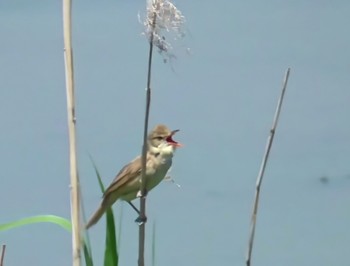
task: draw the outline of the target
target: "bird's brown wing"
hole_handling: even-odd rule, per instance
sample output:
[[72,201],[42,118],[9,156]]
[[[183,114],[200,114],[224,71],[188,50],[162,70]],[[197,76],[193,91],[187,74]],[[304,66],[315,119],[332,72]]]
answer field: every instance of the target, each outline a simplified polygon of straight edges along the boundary
[[[129,183],[134,182],[137,177],[141,174],[141,158],[140,156],[128,164],[123,167],[119,172],[113,181],[105,191],[104,193],[104,197],[105,197],[118,190],[122,187],[126,189],[130,187],[126,184]],[[124,194],[126,192],[130,192],[128,191],[121,191],[121,194]]]

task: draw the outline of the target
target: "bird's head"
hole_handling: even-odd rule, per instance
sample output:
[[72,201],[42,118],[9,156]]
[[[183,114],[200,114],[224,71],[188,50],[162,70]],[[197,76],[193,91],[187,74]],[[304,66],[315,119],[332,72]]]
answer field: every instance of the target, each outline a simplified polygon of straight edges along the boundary
[[177,147],[183,146],[179,143],[173,140],[172,136],[180,130],[175,130],[171,131],[167,126],[160,124],[159,124],[152,130],[148,137],[148,144],[150,149],[156,152],[161,152],[159,153],[167,154],[167,153],[171,154],[175,151]]

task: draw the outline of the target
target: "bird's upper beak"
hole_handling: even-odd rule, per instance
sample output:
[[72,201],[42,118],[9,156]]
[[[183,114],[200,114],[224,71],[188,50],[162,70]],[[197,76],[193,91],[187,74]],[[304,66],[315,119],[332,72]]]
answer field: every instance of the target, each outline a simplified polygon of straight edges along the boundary
[[176,147],[180,147],[184,146],[182,144],[177,142],[172,139],[172,136],[179,131],[180,131],[178,128],[177,130],[173,130],[170,135],[170,136],[167,137],[166,140],[169,144],[174,146]]
[[173,130],[171,133],[171,137],[172,136],[176,133],[180,131],[179,129],[175,129],[177,130]]

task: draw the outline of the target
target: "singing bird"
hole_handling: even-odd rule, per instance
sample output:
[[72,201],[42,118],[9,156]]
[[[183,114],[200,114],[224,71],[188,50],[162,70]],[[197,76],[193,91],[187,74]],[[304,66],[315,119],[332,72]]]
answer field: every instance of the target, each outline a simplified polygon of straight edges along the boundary
[[[149,133],[147,141],[146,176],[146,189],[149,191],[159,184],[165,177],[172,163],[172,158],[177,147],[181,147],[181,144],[173,140],[173,135],[180,130],[171,131],[166,125],[159,124]],[[86,225],[86,229],[97,223],[108,207],[112,206],[117,200],[123,200],[129,202],[132,206],[131,201],[135,199],[140,189],[141,181],[141,171],[142,163],[141,156],[139,156],[122,168],[113,181],[105,191],[102,201],[98,209],[92,216]]]

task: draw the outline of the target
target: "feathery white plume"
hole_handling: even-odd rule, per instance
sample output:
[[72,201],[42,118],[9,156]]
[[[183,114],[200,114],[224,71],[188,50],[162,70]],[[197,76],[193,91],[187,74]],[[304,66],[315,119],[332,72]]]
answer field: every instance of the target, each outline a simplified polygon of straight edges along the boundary
[[170,58],[176,57],[171,53],[172,47],[170,41],[171,39],[176,40],[183,38],[185,36],[185,32],[184,28],[185,18],[182,14],[180,10],[169,0],[147,0],[147,15],[143,23],[145,27],[144,34],[153,45],[157,47],[159,52],[164,54]]

